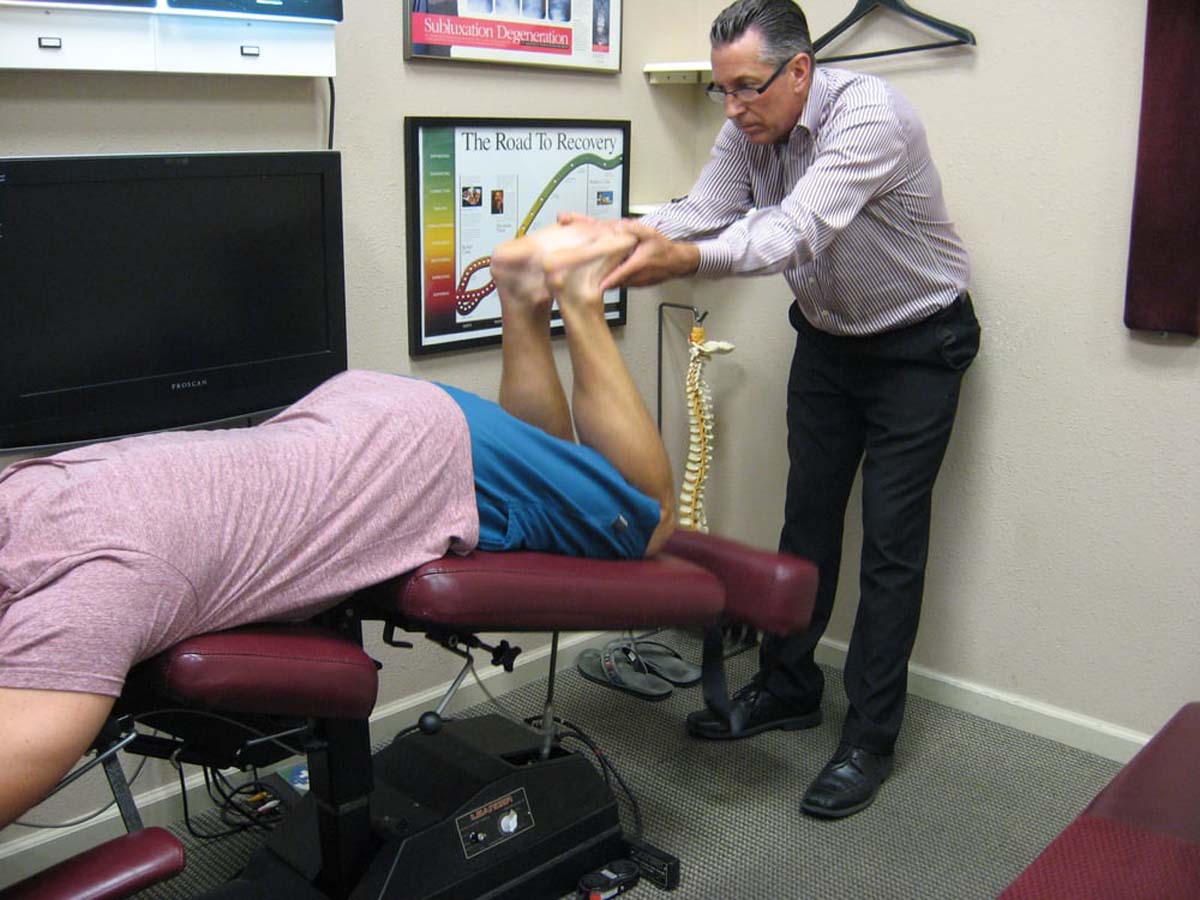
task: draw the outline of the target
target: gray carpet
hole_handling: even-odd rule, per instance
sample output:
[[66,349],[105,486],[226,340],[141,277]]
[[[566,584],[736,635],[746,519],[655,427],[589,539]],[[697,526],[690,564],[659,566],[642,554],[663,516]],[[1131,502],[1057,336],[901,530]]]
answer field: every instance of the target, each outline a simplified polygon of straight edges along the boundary
[[[815,898],[994,898],[1088,802],[1120,768],[1113,762],[918,698],[911,697],[893,774],[870,809],[842,821],[820,821],[798,813],[801,792],[835,750],[845,706],[840,673],[828,669],[824,725],[806,732],[766,733],[744,741],[709,743],[686,738],[683,717],[702,703],[699,687],[679,688],[665,701],[649,703],[592,683],[572,671],[563,673],[556,685],[556,714],[580,727],[601,747],[638,798],[647,840],[682,860],[682,885],[672,896],[697,900]],[[138,895],[143,900],[187,897],[219,882],[237,870],[258,840],[250,835],[212,842],[197,842],[178,829],[189,850],[189,870],[178,879]],[[521,717],[540,714],[545,682],[536,682],[500,698],[508,708]],[[748,680],[756,667],[756,653],[751,650],[727,661],[730,684],[736,687]],[[690,659],[699,661],[699,641],[690,634],[671,632],[664,638]],[[645,882],[624,896],[649,898],[662,893]],[[633,821],[627,806],[622,811],[628,829]]]

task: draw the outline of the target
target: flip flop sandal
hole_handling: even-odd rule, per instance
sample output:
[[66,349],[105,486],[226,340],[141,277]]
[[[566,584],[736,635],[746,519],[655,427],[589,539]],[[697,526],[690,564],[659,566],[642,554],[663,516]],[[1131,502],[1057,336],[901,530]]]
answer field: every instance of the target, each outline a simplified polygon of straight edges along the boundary
[[582,676],[591,681],[649,700],[664,700],[673,692],[672,685],[659,677],[646,671],[644,666],[634,653],[626,646],[610,644],[602,652],[594,649],[586,649],[579,654],[575,665]]
[[698,683],[702,676],[701,667],[686,660],[673,648],[658,641],[640,640],[633,643],[634,650],[649,671],[676,686],[689,686]]

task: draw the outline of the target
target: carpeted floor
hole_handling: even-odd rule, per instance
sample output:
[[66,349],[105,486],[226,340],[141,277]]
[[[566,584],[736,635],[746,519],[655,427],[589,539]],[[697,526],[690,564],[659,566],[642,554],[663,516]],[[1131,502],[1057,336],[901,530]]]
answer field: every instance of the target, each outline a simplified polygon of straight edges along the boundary
[[[681,858],[682,885],[672,896],[694,900],[777,900],[781,898],[988,898],[996,896],[1088,802],[1118,770],[1119,764],[918,698],[911,697],[894,773],[868,811],[841,821],[820,821],[799,814],[800,794],[835,749],[846,705],[839,672],[828,670],[824,725],[806,732],[770,732],[744,741],[711,743],[688,739],[682,726],[685,715],[702,703],[699,687],[679,688],[667,700],[650,703],[587,681],[574,671],[563,673],[556,685],[556,714],[582,728],[610,758],[639,801],[647,840]],[[180,878],[138,896],[145,900],[189,897],[233,874],[258,841],[253,835],[200,843],[180,830],[189,852],[189,870]],[[499,698],[514,714],[523,717],[540,713],[545,682],[537,682]],[[743,684],[756,669],[756,653],[750,650],[726,662],[731,687]],[[699,641],[688,633],[659,635],[692,660],[699,661]],[[661,893],[645,882],[625,896],[649,898]]]

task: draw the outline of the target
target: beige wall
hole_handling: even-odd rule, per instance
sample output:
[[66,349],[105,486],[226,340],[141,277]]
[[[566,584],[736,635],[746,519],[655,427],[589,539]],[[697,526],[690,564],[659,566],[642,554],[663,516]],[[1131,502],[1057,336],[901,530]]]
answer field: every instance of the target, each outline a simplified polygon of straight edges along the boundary
[[[907,93],[924,116],[951,208],[974,255],[973,293],[984,328],[984,350],[968,377],[959,423],[938,488],[925,618],[914,661],[943,678],[1142,733],[1155,730],[1180,703],[1200,696],[1200,573],[1199,534],[1200,348],[1195,342],[1129,334],[1120,322],[1139,99],[1144,3],[1126,0],[1106,6],[1102,15],[1086,0],[940,3],[926,8],[973,29],[981,45],[973,51],[912,55],[850,65],[886,76]],[[625,0],[623,72],[614,76],[401,59],[401,4],[351,0],[338,39],[336,146],[344,153],[347,284],[352,365],[415,374],[494,394],[500,356],[491,348],[413,363],[407,356],[402,118],[406,115],[481,114],[627,118],[633,122],[632,201],[645,203],[686,192],[720,122],[720,111],[690,87],[649,88],[640,69],[648,61],[705,58],[707,25],[722,0]],[[323,147],[326,94],[324,80],[153,75],[0,72],[0,155]],[[654,400],[657,302],[695,303],[709,310],[709,335],[738,343],[737,351],[710,364],[720,430],[708,513],[714,529],[767,547],[777,539],[785,472],[783,389],[791,346],[783,281],[777,278],[750,282],[682,283],[631,295],[629,323],[619,340],[647,400]],[[384,651],[387,700],[446,681],[454,666],[440,651]],[[855,599],[857,513],[851,513],[841,604],[830,637],[846,638]],[[884,16],[837,47],[875,47],[926,36]],[[817,35],[849,10],[848,0],[812,0],[804,5]],[[674,318],[667,331],[668,388],[682,366],[682,334]],[[665,426],[675,455],[682,444],[680,405],[670,391]]]

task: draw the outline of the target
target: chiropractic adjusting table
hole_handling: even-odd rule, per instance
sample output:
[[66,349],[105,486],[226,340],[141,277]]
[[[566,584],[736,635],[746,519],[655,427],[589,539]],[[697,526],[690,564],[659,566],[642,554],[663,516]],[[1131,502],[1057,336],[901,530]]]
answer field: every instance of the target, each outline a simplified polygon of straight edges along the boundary
[[[729,702],[722,666],[721,625],[736,621],[774,634],[800,632],[809,624],[817,581],[816,567],[806,560],[757,549],[712,535],[680,531],[653,560],[605,561],[522,552],[444,557],[350,598],[312,623],[254,625],[188,639],[131,671],[123,696],[93,749],[104,765],[129,833],[1,891],[1,900],[111,900],[177,875],[186,865],[181,843],[162,828],[143,828],[114,748],[220,768],[266,766],[300,753],[307,754],[311,790],[289,810],[239,877],[205,896],[212,900],[251,897],[432,900],[510,898],[555,900],[574,891],[581,876],[633,853],[621,826],[616,798],[589,758],[563,748],[551,730],[558,632],[704,627],[704,694],[710,709],[728,718]],[[484,645],[475,635],[488,632],[553,632],[546,713],[541,731],[492,715],[443,723],[439,714],[467,673],[469,660],[439,707],[372,756],[368,722],[378,691],[377,665],[362,648],[362,623],[381,619],[386,644],[401,646],[396,630],[422,633],[461,656],[482,648],[509,671],[520,648]],[[169,738],[139,734],[133,718],[154,710],[147,723]],[[643,856],[643,875],[661,885],[668,875],[652,877]],[[218,713],[228,724],[198,714]]]

